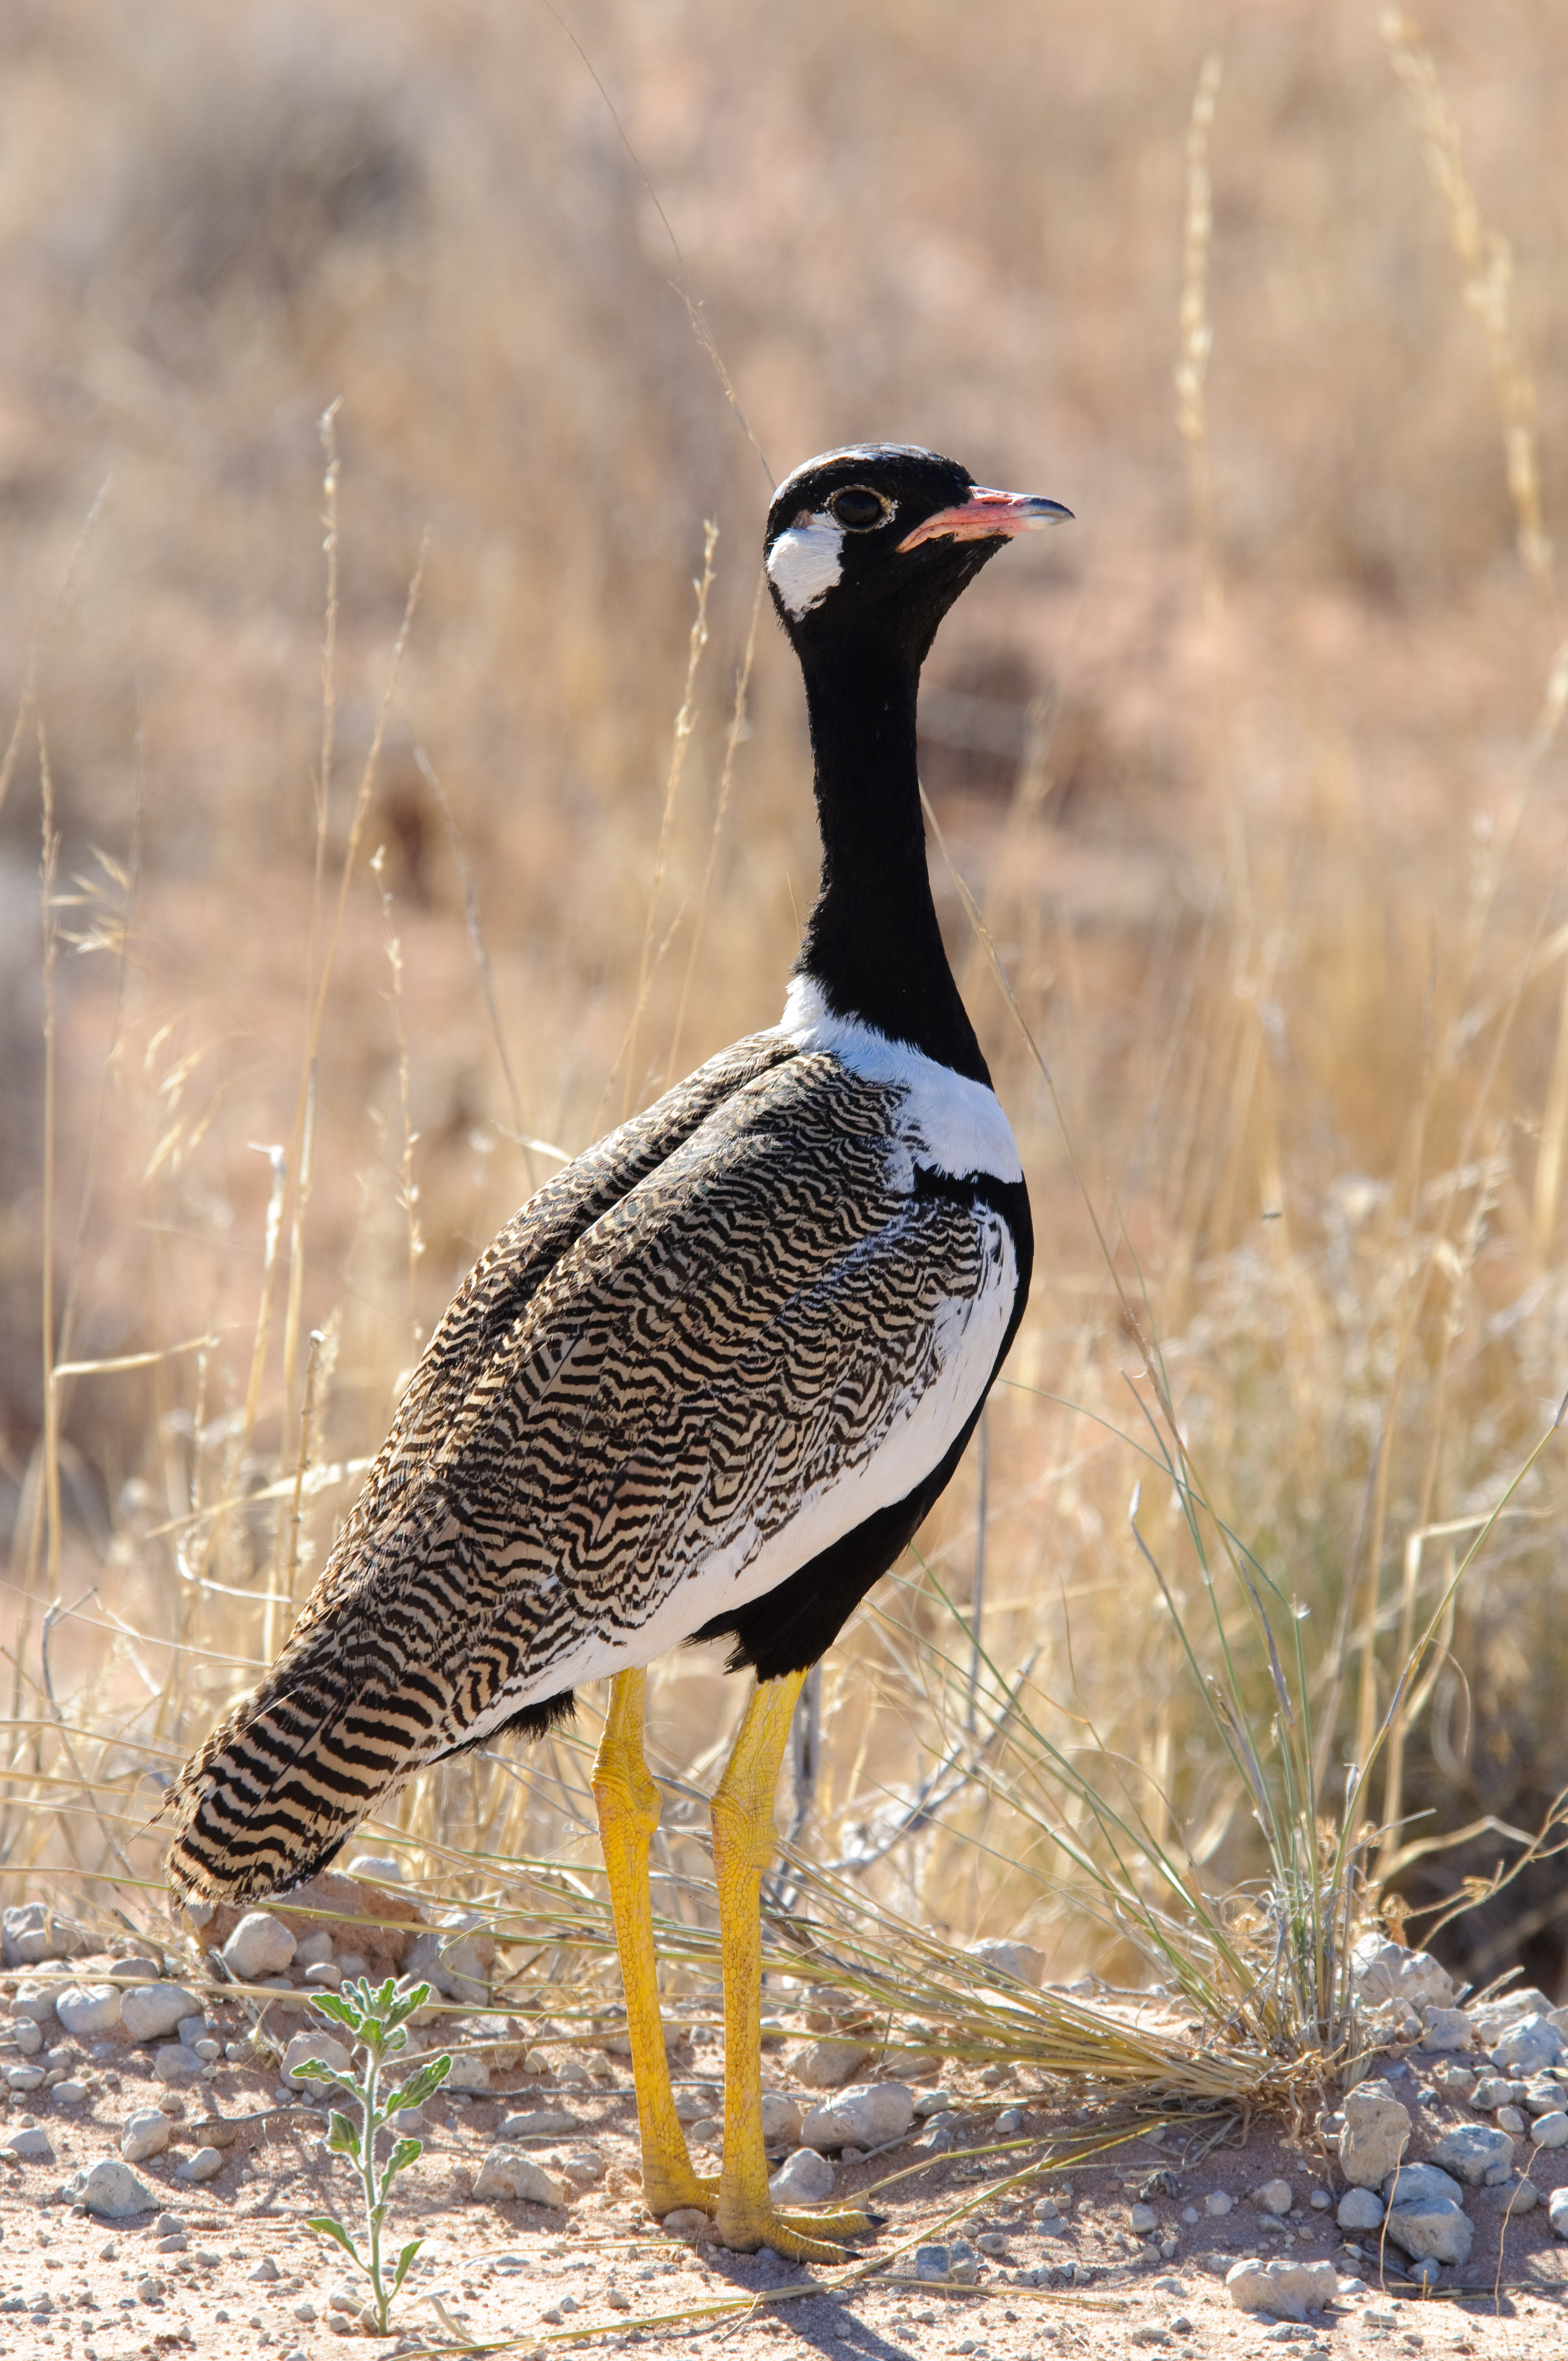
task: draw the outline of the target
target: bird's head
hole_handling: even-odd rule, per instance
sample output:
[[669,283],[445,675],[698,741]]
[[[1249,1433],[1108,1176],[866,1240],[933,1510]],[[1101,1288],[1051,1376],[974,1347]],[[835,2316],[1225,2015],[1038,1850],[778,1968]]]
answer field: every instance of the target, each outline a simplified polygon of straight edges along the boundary
[[902,642],[917,665],[923,660],[944,613],[992,555],[1017,534],[1067,520],[1072,512],[1043,496],[1009,493],[979,487],[962,465],[916,446],[864,444],[821,455],[795,470],[779,487],[769,512],[764,555],[773,598],[786,632],[803,656],[827,634],[855,641],[868,632]]

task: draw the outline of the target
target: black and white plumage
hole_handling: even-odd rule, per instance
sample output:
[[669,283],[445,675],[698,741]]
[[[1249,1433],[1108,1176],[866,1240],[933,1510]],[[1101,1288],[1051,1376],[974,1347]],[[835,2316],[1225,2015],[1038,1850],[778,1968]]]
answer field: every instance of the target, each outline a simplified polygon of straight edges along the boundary
[[570,1707],[574,1686],[645,1664],[680,1640],[725,1636],[763,1681],[812,1664],[906,1543],[952,1474],[1023,1313],[1033,1241],[1020,1159],[942,950],[927,880],[914,753],[918,672],[942,613],[1012,534],[1066,514],[1051,501],[981,491],[955,462],[883,445],[826,455],[786,479],[768,519],[767,560],[775,604],[806,677],[824,870],[780,1026],[735,1044],[557,1174],[505,1225],[433,1334],[369,1478],[279,1662],[188,1763],[171,1796],[170,1880],[194,1894],[244,1900],[286,1888],[321,1868],[357,1822],[412,1771],[512,1725],[537,1731]]

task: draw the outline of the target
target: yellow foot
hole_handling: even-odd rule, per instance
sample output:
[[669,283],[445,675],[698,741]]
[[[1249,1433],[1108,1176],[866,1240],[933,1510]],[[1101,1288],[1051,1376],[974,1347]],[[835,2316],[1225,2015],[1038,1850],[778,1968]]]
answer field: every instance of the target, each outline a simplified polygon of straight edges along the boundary
[[644,2187],[644,2202],[648,2212],[661,2221],[669,2213],[682,2210],[697,2210],[710,2216],[717,2211],[718,2176],[688,2173],[661,2176],[652,2193]]
[[850,2208],[809,2212],[781,2212],[769,2204],[756,2212],[739,2209],[719,2221],[719,2234],[724,2245],[733,2250],[751,2252],[765,2245],[785,2258],[806,2262],[836,2263],[845,2259],[845,2246],[839,2241],[868,2234],[873,2225],[864,2213]]

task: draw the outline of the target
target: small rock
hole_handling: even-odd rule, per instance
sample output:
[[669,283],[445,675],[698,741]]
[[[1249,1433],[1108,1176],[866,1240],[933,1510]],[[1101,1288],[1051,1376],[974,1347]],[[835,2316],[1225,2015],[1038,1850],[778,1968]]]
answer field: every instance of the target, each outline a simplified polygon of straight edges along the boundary
[[915,2274],[917,2279],[933,2280],[946,2279],[948,2271],[949,2251],[945,2244],[927,2244],[916,2246],[915,2257]]
[[65,2186],[69,2199],[104,2219],[124,2219],[147,2211],[157,2211],[160,2199],[123,2160],[103,2159],[90,2168],[80,2169]]
[[776,2092],[763,2092],[761,2103],[762,2130],[765,2147],[792,2147],[799,2143],[804,2121],[802,2111],[792,2097]]
[[603,2155],[596,2148],[587,2147],[572,2152],[565,2160],[565,2170],[567,2178],[576,2188],[594,2187],[604,2179],[607,2168]]
[[183,2089],[201,2080],[204,2062],[182,2044],[168,2042],[154,2053],[153,2067],[156,2079],[170,2089]]
[[210,2146],[204,2146],[198,2148],[176,2168],[176,2178],[188,2184],[201,2183],[216,2177],[223,2169],[224,2159],[219,2148]]
[[1563,2106],[1564,2096],[1563,2086],[1552,2075],[1546,2075],[1530,2083],[1524,2092],[1524,2103],[1532,2116],[1549,2114]]
[[834,2186],[835,2169],[825,2156],[810,2145],[798,2147],[769,2181],[769,2191],[776,2202],[816,2202],[828,2196]]
[[112,1983],[94,1983],[82,1985],[68,1984],[57,1994],[55,2006],[59,2021],[72,2037],[83,2040],[112,2030],[121,2022],[122,2007],[119,1989]]
[[1409,2273],[1410,2279],[1424,2290],[1429,2290],[1435,2286],[1441,2276],[1441,2267],[1437,2258],[1431,2257],[1421,2257],[1411,2262]]
[[362,1853],[353,1856],[348,1864],[347,1873],[352,1876],[378,1883],[401,1883],[404,1876],[402,1862],[396,1857],[383,1854]]
[[17,2018],[28,2018],[40,2027],[52,2024],[55,2018],[55,2003],[60,1991],[66,1988],[59,1979],[27,1979],[19,1983],[13,1997],[13,2012]]
[[1530,2136],[1535,2145],[1547,2149],[1557,2149],[1568,2146],[1568,2114],[1560,2109],[1538,2116],[1531,2126]]
[[1436,2007],[1429,2004],[1420,2011],[1422,2021],[1421,2048],[1441,2053],[1456,2053],[1470,2050],[1475,2043],[1474,2028],[1467,2015],[1463,2009]]
[[1011,2137],[1024,2133],[1026,2128],[1026,2117],[1024,2111],[1014,2106],[1001,2112],[997,2116],[994,2128],[997,2135],[1002,2137]]
[[685,2240],[712,2235],[712,2225],[707,2213],[699,2208],[686,2207],[674,2209],[662,2217],[661,2226],[670,2235]]
[[1431,2160],[1470,2186],[1497,2183],[1508,2176],[1513,2167],[1514,2141],[1505,2131],[1483,2125],[1465,2125],[1451,2127],[1433,2146],[1431,2152]]
[[121,2135],[120,2150],[123,2160],[134,2164],[163,2152],[169,2145],[171,2128],[169,2117],[158,2109],[139,2109],[126,2120]]
[[488,2090],[490,2069],[484,2058],[471,2055],[455,2057],[444,2087],[450,2091],[482,2091]]
[[1204,2210],[1210,2216],[1220,2218],[1226,2216],[1234,2208],[1234,2201],[1228,2193],[1222,2191],[1212,2191],[1204,2197]]
[[14,2066],[5,2070],[4,2079],[7,2089],[14,2092],[25,2094],[40,2088],[45,2079],[45,2070],[40,2067]]
[[1047,1962],[1045,1954],[1028,1944],[1003,1939],[984,1939],[969,1945],[968,1956],[1007,1977],[1037,1988],[1042,1984]]
[[1532,2211],[1541,2201],[1541,2191],[1533,2181],[1527,2178],[1508,2180],[1479,2191],[1477,2201],[1491,2210],[1515,2214]]
[[948,2278],[961,2284],[974,2284],[978,2279],[981,2267],[978,2256],[966,2241],[955,2240],[949,2247]]
[[1234,2308],[1247,2312],[1272,2312],[1283,2318],[1304,2321],[1308,2311],[1332,2303],[1337,2293],[1337,2277],[1331,2262],[1304,2262],[1277,2257],[1266,2264],[1255,2257],[1240,2261],[1228,2271],[1225,2283]]
[[1374,2005],[1390,2000],[1401,2001],[1413,2010],[1431,2005],[1446,2009],[1453,2004],[1453,1985],[1446,1971],[1428,1953],[1413,1950],[1372,1933],[1360,1938],[1353,1948],[1351,1962],[1354,1985],[1358,1996]]
[[1509,2104],[1499,2107],[1496,2112],[1496,2123],[1499,2129],[1514,2136],[1521,2136],[1526,2128],[1526,2117],[1518,2106]]
[[1376,2228],[1382,2222],[1385,2209],[1380,2196],[1373,2190],[1364,2187],[1352,2187],[1340,2201],[1336,2212],[1336,2222],[1343,2230],[1359,2232]]
[[1252,2191],[1252,2202],[1261,2211],[1276,2216],[1283,2216],[1289,2213],[1293,2201],[1293,2193],[1290,2183],[1282,2178],[1277,2178]]
[[10,2029],[13,2044],[21,2056],[29,2057],[37,2054],[42,2047],[42,2035],[38,2026],[31,2018],[19,2017],[13,2019]]
[[811,2108],[805,2119],[800,2136],[807,2146],[825,2150],[856,2145],[868,2148],[902,2136],[915,2121],[913,2095],[905,2084],[893,2082],[846,2087],[831,2103]]
[[507,2116],[503,2121],[498,2136],[500,2139],[515,2141],[536,2137],[557,2137],[584,2128],[582,2119],[567,2111],[535,2110]]
[[530,2042],[519,2017],[498,2012],[480,2015],[473,2022],[473,2036],[486,2043],[485,2055],[493,2071],[505,2073],[522,2064]]
[[161,2038],[175,2031],[181,2020],[196,2010],[195,1996],[181,1985],[166,1982],[156,1982],[131,1987],[121,1995],[121,2022],[133,2039],[141,2042]]
[[1385,2182],[1382,2194],[1387,2205],[1402,2205],[1441,2199],[1458,2204],[1464,2202],[1464,2191],[1461,2185],[1447,2173],[1429,2163],[1402,2164]]
[[836,2091],[852,2082],[854,2076],[876,2055],[874,2045],[838,2037],[824,2037],[808,2044],[790,2060],[795,2077],[809,2087]]
[[1563,2035],[1545,2015],[1535,2014],[1522,2017],[1502,2035],[1492,2049],[1493,2064],[1527,2077],[1555,2064],[1563,2057],[1565,2046]]
[[484,1919],[476,1913],[454,1909],[444,1914],[435,1927],[418,1936],[404,1955],[401,1973],[414,1982],[427,1982],[446,1997],[468,2005],[480,2005],[488,1996],[488,1973],[494,1960],[495,1943]]
[[564,2207],[569,2202],[571,2192],[568,2181],[513,2148],[499,2145],[488,2150],[474,2184],[475,2198],[522,2201],[551,2207]]
[[1484,2076],[1477,2081],[1470,2103],[1479,2113],[1493,2113],[1510,2103],[1511,2084],[1506,2077]]
[[1343,2108],[1344,2123],[1339,2137],[1339,2159],[1346,2180],[1354,2186],[1378,2187],[1398,2162],[1408,2145],[1412,2126],[1409,2115],[1385,2081],[1366,2081],[1347,2092]]
[[1568,2183],[1552,2193],[1549,2202],[1549,2222],[1552,2232],[1560,2239],[1568,2240]]
[[1326,2190],[1320,2187],[1311,2189],[1309,2197],[1309,2204],[1312,2211],[1324,2212],[1332,2209],[1333,2202],[1331,2193]]
[[1427,2258],[1440,2264],[1463,2266],[1469,2259],[1474,2232],[1471,2221],[1461,2205],[1445,2197],[1430,2197],[1391,2206],[1385,2224],[1387,2237],[1407,2254],[1418,2259]]
[[1554,2017],[1556,2013],[1548,1995],[1535,1987],[1519,1987],[1507,1994],[1469,2011],[1479,2045],[1489,2049],[1505,2031],[1526,2016],[1538,2015]]
[[93,1949],[90,1940],[73,1923],[58,1916],[46,1904],[37,1901],[9,1906],[0,1913],[0,1949],[6,1969],[36,1964],[45,1959],[82,1956]]
[[986,2232],[977,2235],[975,2244],[981,2253],[990,2257],[998,2258],[1005,2257],[1008,2249],[1008,2237],[1005,2232]]
[[1141,2236],[1148,2236],[1158,2228],[1158,2216],[1154,2208],[1145,2203],[1135,2203],[1130,2210],[1129,2225],[1135,2234]]
[[69,2107],[81,2105],[89,2096],[88,2086],[77,2078],[69,2077],[52,2085],[50,2095],[57,2106]]
[[352,2059],[349,2052],[340,2041],[323,2033],[306,2031],[291,2037],[279,2070],[291,2090],[324,2087],[312,2078],[302,2078],[299,2068],[313,2059],[330,2068],[334,2075],[346,2081],[352,2075]]
[[27,2125],[12,2135],[3,2142],[4,2151],[22,2162],[50,2162],[54,2160],[54,2151],[47,2132],[40,2127]]
[[296,1939],[281,1919],[265,1910],[249,1912],[242,1917],[222,1947],[220,1955],[232,1974],[242,1982],[254,1982],[287,1969],[295,1956]]
[[273,2283],[278,2281],[281,2275],[277,2263],[269,2257],[262,2258],[251,2270],[247,2276],[252,2282]]

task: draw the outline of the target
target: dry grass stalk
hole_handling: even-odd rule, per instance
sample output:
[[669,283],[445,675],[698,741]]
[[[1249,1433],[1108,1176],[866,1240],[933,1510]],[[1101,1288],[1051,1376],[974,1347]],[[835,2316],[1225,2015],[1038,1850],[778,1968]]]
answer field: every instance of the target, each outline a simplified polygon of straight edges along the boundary
[[1486,222],[1464,164],[1458,130],[1442,89],[1434,60],[1414,19],[1392,9],[1380,21],[1391,61],[1409,100],[1432,177],[1448,208],[1451,239],[1464,275],[1464,298],[1482,323],[1501,418],[1508,488],[1516,512],[1519,557],[1544,598],[1553,596],[1552,549],[1543,521],[1538,441],[1538,402],[1534,379],[1520,350],[1513,319],[1513,261],[1508,241]]
[[705,523],[702,575],[694,584],[696,609],[688,638],[686,669],[682,700],[675,718],[652,880],[649,889],[632,1009],[620,1056],[626,1061],[621,1112],[623,1121],[631,1112],[638,1087],[637,1064],[638,1039],[655,963],[653,937],[679,786],[697,715],[694,700],[698,669],[708,638],[707,607],[714,578],[714,556],[718,533],[717,522],[708,519]]
[[1223,601],[1214,536],[1205,390],[1213,335],[1206,294],[1213,222],[1209,155],[1215,108],[1223,71],[1223,57],[1212,50],[1203,59],[1194,95],[1186,142],[1186,201],[1179,357],[1174,375],[1179,431],[1187,448],[1193,522],[1206,604],[1215,614]]

